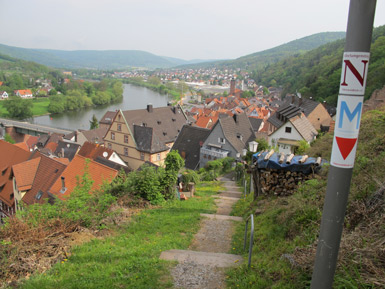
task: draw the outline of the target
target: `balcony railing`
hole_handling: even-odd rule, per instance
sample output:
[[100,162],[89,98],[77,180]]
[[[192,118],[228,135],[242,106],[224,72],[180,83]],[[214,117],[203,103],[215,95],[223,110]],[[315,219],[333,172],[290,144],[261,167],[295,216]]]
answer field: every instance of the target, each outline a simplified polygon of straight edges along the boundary
[[202,149],[200,151],[201,155],[207,155],[218,158],[224,158],[228,156],[229,152],[227,151],[215,149],[200,148]]

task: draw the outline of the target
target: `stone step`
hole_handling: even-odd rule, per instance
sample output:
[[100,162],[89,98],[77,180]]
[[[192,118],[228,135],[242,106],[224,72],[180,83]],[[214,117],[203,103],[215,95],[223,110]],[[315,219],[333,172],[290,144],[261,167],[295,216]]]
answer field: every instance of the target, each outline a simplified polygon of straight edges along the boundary
[[173,249],[175,250],[170,250],[162,252],[159,258],[163,260],[178,261],[179,263],[188,262],[193,262],[199,265],[203,265],[221,268],[230,267],[235,267],[243,263],[243,257],[239,255],[228,254],[222,253],[215,253],[194,251],[184,250],[177,250]]
[[219,199],[228,200],[232,200],[237,201],[241,198],[239,197],[231,197],[225,196],[215,195],[212,197]]
[[218,195],[220,197],[225,197],[240,198],[243,194],[244,193],[230,192],[223,192]]
[[243,219],[242,217],[232,216],[225,215],[213,214],[207,214],[201,213],[200,215],[204,217],[210,218],[212,219],[225,220],[242,221],[243,221]]
[[240,194],[244,193],[238,190],[226,190],[224,191],[219,191],[218,194],[223,193],[232,193],[236,194]]

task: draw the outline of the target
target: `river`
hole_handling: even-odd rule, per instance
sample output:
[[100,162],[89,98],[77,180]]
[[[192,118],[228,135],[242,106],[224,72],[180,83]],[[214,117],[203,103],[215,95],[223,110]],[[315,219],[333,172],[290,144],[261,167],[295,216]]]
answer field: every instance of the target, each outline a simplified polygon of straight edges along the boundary
[[102,106],[86,108],[75,111],[70,111],[60,114],[39,116],[33,118],[33,123],[59,128],[74,130],[80,129],[87,130],[90,128],[90,121],[94,113],[99,121],[106,111],[124,110],[143,109],[147,107],[147,104],[151,103],[155,107],[159,107],[166,106],[169,100],[166,95],[162,95],[147,88],[135,86],[130,84],[124,84],[123,99],[119,102]]

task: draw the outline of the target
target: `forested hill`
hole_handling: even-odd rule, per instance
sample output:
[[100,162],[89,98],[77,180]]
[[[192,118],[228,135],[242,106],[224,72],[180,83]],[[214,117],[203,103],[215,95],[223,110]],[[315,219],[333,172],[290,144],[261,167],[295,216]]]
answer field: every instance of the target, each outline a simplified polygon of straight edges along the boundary
[[[300,55],[295,55],[284,59],[275,64],[269,65],[263,69],[254,71],[254,77],[257,83],[268,86],[273,85],[279,85],[283,87],[283,94],[299,91],[304,97],[312,97],[319,101],[325,100],[330,104],[336,105],[338,93],[342,64],[342,57],[344,49],[345,39],[332,42]],[[365,99],[369,98],[374,90],[382,88],[385,84],[385,25],[374,29],[372,40],[366,91]]]
[[12,57],[35,62],[52,67],[74,69],[79,68],[102,69],[122,69],[130,67],[161,68],[171,67],[183,64],[205,61],[203,60],[196,60],[188,61],[181,59],[158,56],[145,51],[135,50],[109,50],[105,51],[89,50],[68,51],[60,50],[34,49],[29,49],[9,46],[0,44],[0,53]]
[[14,58],[0,53],[0,75],[1,75],[7,72],[18,72],[22,71],[24,73],[34,73],[38,72],[45,73],[50,71],[53,70],[43,65],[32,62]]
[[213,62],[201,63],[193,65],[185,65],[182,67],[215,67],[238,68],[249,70],[254,70],[263,68],[269,64],[275,63],[289,56],[301,54],[325,44],[345,37],[345,32],[322,32],[305,37],[280,45],[276,47],[241,57],[234,60],[219,61]]

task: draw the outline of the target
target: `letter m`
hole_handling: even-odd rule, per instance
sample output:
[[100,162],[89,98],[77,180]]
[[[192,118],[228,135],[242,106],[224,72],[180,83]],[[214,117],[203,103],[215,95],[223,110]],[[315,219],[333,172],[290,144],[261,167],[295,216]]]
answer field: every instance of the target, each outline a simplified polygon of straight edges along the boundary
[[344,75],[344,79],[342,83],[340,84],[343,86],[348,86],[348,84],[346,82],[346,78],[347,68],[351,69],[350,70],[362,86],[364,85],[365,74],[366,70],[366,66],[368,62],[368,60],[362,60],[362,62],[364,65],[363,72],[362,76],[351,62],[350,60],[344,60],[345,66]]
[[358,103],[353,112],[351,112],[346,102],[345,101],[341,101],[340,115],[339,116],[338,128],[342,128],[344,115],[345,113],[350,122],[352,122],[356,115],[358,115],[356,125],[356,129],[358,130],[360,122],[362,106],[362,102]]

